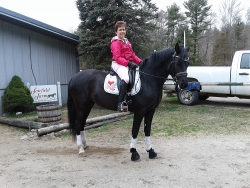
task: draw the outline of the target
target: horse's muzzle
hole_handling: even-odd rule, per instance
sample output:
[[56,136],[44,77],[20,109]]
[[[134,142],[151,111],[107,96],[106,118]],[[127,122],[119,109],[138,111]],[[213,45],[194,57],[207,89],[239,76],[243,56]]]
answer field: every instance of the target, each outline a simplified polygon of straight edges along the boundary
[[176,76],[176,81],[180,88],[183,89],[187,87],[188,86],[187,73],[188,72],[179,72],[181,73],[177,73]]

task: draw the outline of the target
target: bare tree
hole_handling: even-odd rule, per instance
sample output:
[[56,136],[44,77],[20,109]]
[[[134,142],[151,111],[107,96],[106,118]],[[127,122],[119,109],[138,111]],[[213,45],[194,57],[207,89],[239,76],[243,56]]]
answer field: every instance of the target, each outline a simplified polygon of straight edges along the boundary
[[224,53],[228,54],[225,59],[225,62],[230,62],[232,59],[234,52],[239,49],[242,49],[242,42],[241,44],[243,28],[242,15],[243,8],[241,6],[241,2],[238,1],[240,0],[224,0],[219,9],[221,19],[221,32],[223,37],[226,42],[220,46],[224,49]]
[[244,45],[244,49],[250,49],[250,35],[249,37],[250,29],[250,8],[248,8],[246,15],[246,22],[245,27],[243,31],[243,37]]
[[156,51],[163,49],[165,47],[167,47],[167,44],[166,46],[168,36],[166,34],[167,27],[165,25],[166,21],[167,23],[166,16],[166,12],[162,10],[159,12],[158,13],[158,17],[153,20],[153,22],[155,25],[156,26],[153,32],[150,34],[151,36],[152,41],[154,41],[152,47],[153,45],[153,50],[158,50]]
[[241,12],[242,14],[243,8],[241,6],[241,2],[240,4],[239,0],[224,0],[219,9],[219,11],[221,18],[221,26],[222,28],[227,27],[231,27],[242,17]]
[[250,6],[247,10],[246,17],[245,15],[246,19],[246,25],[250,25]]
[[212,65],[212,58],[213,48],[216,41],[219,36],[219,31],[216,27],[217,23],[217,17],[216,13],[212,12],[211,13],[209,16],[209,20],[211,21],[211,25],[209,25],[208,30],[203,33],[203,37],[200,38],[198,42],[199,56],[201,60],[203,65]]

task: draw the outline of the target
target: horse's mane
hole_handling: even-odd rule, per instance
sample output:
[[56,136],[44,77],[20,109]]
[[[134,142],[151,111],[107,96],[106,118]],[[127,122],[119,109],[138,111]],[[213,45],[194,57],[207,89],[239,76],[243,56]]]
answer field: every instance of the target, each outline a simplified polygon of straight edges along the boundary
[[140,66],[140,70],[141,69],[149,62],[153,61],[154,63],[158,62],[167,61],[167,59],[171,58],[173,55],[175,51],[173,48],[168,48],[164,49],[160,51],[156,51],[151,53],[148,58],[144,59]]

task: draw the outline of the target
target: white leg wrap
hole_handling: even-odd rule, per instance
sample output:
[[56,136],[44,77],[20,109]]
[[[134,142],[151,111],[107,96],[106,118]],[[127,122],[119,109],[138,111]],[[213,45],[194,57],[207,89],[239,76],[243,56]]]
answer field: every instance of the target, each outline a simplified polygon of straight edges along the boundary
[[137,139],[133,139],[132,137],[131,141],[130,148],[136,148],[136,145]]
[[80,133],[82,141],[82,143],[85,143],[86,141],[86,136],[85,131],[81,131]]
[[81,131],[80,133],[83,146],[84,149],[88,147],[89,147],[86,141],[86,136],[85,131]]
[[83,154],[85,152],[84,149],[82,141],[81,135],[77,135],[77,146],[79,150],[79,154]]
[[145,138],[145,147],[147,151],[148,151],[152,148],[150,138],[151,137],[147,136]]
[[82,140],[81,135],[77,135],[77,146],[83,145],[82,144]]

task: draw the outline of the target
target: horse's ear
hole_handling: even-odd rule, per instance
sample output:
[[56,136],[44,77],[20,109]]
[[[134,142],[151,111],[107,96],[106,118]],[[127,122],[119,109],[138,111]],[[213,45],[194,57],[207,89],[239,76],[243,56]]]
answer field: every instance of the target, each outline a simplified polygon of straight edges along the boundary
[[187,47],[186,49],[188,53],[190,49],[190,48],[191,47]]
[[181,49],[178,43],[178,41],[175,46],[175,50],[177,54],[181,52]]

